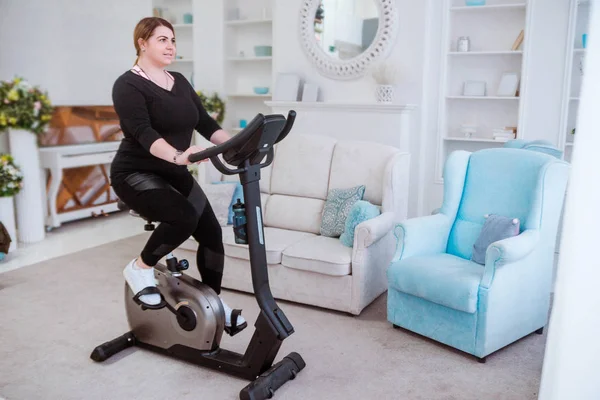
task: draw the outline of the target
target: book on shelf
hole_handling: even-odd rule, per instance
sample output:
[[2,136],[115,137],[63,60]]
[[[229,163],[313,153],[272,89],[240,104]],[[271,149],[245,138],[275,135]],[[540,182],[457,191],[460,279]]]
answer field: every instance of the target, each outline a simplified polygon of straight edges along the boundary
[[513,139],[515,139],[515,133],[512,129],[508,129],[504,128],[506,129],[494,129],[492,132],[494,140],[501,141],[505,141]]

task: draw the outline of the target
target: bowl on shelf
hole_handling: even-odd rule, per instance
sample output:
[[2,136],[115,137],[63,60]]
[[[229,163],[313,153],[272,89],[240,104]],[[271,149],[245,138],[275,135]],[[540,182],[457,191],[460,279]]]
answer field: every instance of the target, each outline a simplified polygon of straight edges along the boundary
[[254,52],[256,57],[263,57],[272,56],[272,46],[262,45],[257,45],[259,46],[254,46]]
[[255,94],[262,95],[267,94],[269,91],[269,87],[254,87],[253,90]]

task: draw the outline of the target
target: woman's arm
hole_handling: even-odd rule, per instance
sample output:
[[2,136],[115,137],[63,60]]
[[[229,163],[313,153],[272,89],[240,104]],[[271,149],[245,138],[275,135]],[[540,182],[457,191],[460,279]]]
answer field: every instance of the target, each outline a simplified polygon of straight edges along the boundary
[[213,133],[210,139],[210,140],[213,144],[218,145],[224,142],[225,142],[231,138],[231,135],[226,131],[222,129],[219,129]]

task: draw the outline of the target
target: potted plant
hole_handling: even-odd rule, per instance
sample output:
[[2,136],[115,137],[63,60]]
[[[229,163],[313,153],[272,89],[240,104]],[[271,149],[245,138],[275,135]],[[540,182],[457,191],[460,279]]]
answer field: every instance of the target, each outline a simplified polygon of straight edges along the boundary
[[197,91],[198,96],[199,96],[204,107],[211,116],[221,125],[223,124],[226,108],[225,103],[216,92],[211,95],[206,95],[201,91]]
[[16,216],[18,229],[19,241],[27,243],[35,242],[43,239],[45,235],[44,224],[44,214],[42,185],[38,149],[40,138],[52,118],[53,108],[46,92],[32,85],[20,76],[10,80],[0,81],[0,132],[8,131],[10,151],[15,162],[20,165],[23,178],[23,188],[15,197],[16,205]]
[[16,249],[16,229],[13,197],[19,193],[23,186],[23,176],[19,167],[15,165],[13,157],[9,154],[0,154],[0,221],[8,232],[11,239],[10,250]]

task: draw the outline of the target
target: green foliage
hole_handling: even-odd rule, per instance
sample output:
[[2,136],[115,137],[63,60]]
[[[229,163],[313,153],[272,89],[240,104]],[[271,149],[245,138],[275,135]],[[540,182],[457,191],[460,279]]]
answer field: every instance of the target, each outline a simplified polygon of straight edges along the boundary
[[209,114],[213,115],[215,120],[221,125],[222,125],[224,119],[226,107],[225,102],[221,99],[217,93],[212,93],[214,94],[208,96],[201,91],[197,91],[198,96],[199,96],[204,107]]
[[0,154],[0,197],[8,197],[16,195],[21,190],[23,177],[21,171],[14,163],[13,157],[9,154]]
[[6,80],[0,82],[0,132],[6,131],[9,128],[23,129],[39,135],[43,133],[46,127],[52,118],[53,108],[46,92],[42,92],[38,87],[31,86],[27,81],[19,77],[17,77],[11,81]]

